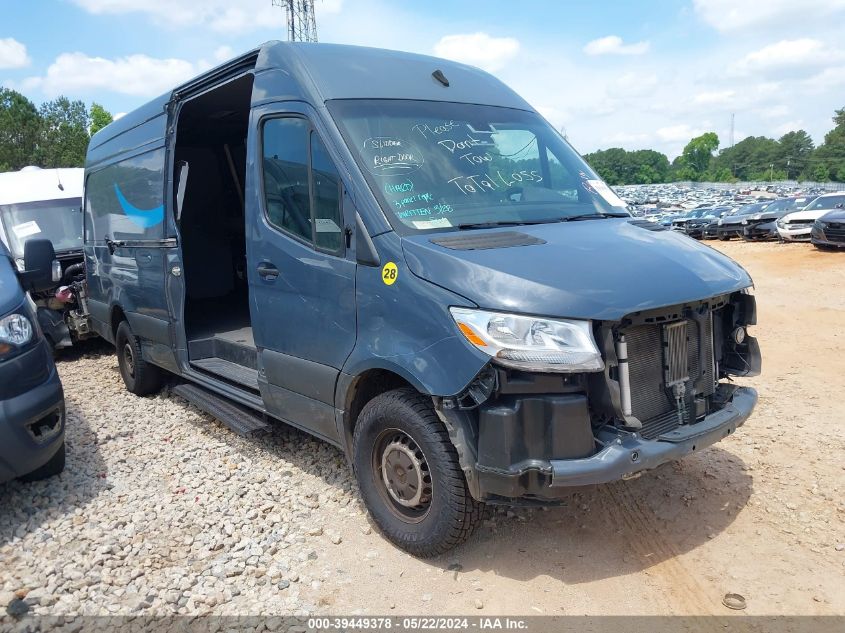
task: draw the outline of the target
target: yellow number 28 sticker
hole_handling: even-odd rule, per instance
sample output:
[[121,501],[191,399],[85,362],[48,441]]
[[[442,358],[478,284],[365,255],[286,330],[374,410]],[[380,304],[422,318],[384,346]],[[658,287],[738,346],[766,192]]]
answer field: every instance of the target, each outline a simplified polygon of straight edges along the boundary
[[383,282],[387,285],[392,285],[397,279],[398,275],[398,271],[397,267],[395,263],[391,261],[385,264],[382,270],[382,278]]

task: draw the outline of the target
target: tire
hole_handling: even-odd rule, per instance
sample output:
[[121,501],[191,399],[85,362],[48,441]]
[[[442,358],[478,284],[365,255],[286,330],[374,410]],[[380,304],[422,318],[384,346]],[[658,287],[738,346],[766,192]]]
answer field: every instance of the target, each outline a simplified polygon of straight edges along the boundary
[[[448,551],[466,540],[480,521],[483,508],[469,493],[456,451],[445,428],[434,412],[430,399],[409,388],[401,388],[379,395],[366,405],[358,418],[353,437],[353,461],[362,497],[375,522],[385,537],[400,548],[417,557],[432,557]],[[384,466],[392,463],[395,478],[388,484]]]
[[63,440],[61,446],[52,458],[46,463],[34,471],[21,477],[20,480],[24,482],[33,482],[43,480],[59,474],[64,471],[66,459],[66,450],[65,443]]
[[135,395],[142,396],[153,394],[160,389],[163,379],[162,370],[143,359],[140,344],[137,337],[133,334],[128,321],[122,321],[116,331],[115,344],[118,360],[119,369],[127,390]]

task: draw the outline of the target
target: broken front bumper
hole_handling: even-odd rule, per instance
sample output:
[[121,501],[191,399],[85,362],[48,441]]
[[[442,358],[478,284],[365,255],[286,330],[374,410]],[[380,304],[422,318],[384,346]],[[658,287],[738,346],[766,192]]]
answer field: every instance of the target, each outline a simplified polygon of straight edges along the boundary
[[604,483],[629,478],[667,462],[673,461],[713,444],[730,435],[749,418],[757,402],[757,391],[751,388],[743,387],[735,389],[732,397],[723,408],[710,414],[695,424],[681,426],[652,440],[646,440],[633,433],[626,433],[605,427],[596,435],[604,448],[589,457],[572,459],[529,460],[505,470],[490,468],[477,464],[476,470],[481,496],[487,500],[524,498],[539,501],[551,501],[566,495],[569,487]]

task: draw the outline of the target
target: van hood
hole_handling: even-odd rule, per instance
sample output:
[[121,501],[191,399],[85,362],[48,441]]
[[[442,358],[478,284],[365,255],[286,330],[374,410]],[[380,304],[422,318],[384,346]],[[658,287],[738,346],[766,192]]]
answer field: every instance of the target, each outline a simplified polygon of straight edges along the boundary
[[[458,233],[414,235],[402,238],[406,263],[415,275],[465,297],[482,308],[526,314],[600,320],[618,320],[632,312],[698,300],[752,286],[752,280],[742,267],[717,251],[676,232],[646,227],[624,219],[596,219],[576,222],[462,231]],[[523,236],[515,242],[541,242],[528,245],[484,248],[469,250],[444,247],[431,241],[466,237],[473,240],[481,237],[502,238],[495,233],[517,233]],[[490,244],[509,240],[489,239]]]

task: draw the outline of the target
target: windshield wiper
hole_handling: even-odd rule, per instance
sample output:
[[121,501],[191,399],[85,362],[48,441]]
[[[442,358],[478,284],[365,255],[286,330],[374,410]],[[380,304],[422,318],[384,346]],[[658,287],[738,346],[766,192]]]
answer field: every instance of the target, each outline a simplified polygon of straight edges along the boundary
[[535,225],[574,221],[598,218],[602,219],[606,218],[627,217],[632,217],[626,213],[609,212],[607,213],[588,213],[562,217],[558,218],[550,218],[535,220],[512,220],[492,221],[473,223],[467,223],[456,225],[459,230],[505,226]]
[[456,226],[460,230],[483,228],[488,228],[502,226],[514,226],[536,224],[540,222],[533,221],[512,220],[508,221],[493,221],[473,223],[463,223]]
[[626,213],[608,212],[610,213],[589,213],[567,216],[556,221],[562,222],[575,221],[593,219],[619,218],[626,217],[632,217]]

